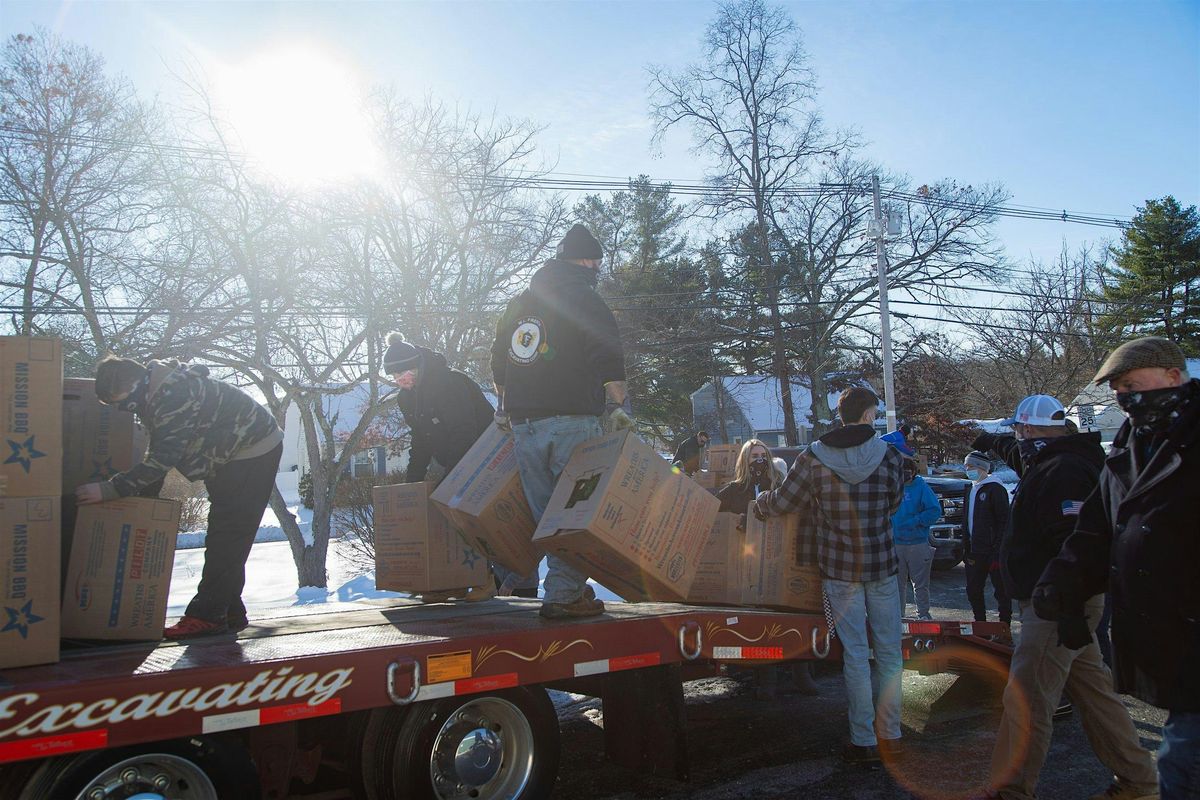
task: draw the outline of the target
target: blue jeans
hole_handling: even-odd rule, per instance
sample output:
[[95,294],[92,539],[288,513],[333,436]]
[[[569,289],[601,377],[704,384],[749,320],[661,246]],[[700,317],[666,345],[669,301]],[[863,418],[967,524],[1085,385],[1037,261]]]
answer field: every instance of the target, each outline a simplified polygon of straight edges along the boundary
[[[549,417],[513,425],[517,462],[523,489],[535,521],[540,521],[559,477],[575,447],[586,440],[600,436],[602,432],[599,417],[585,415]],[[547,555],[547,573],[543,588],[543,601],[547,603],[566,604],[574,602],[581,597],[588,577],[556,556]]]
[[[901,647],[901,616],[898,581],[894,576],[877,581],[853,582],[824,579],[823,586],[830,602],[837,636],[843,646],[843,672],[849,703],[850,740],[855,745],[868,746],[877,744],[877,729],[880,738],[891,740],[900,738],[902,660]],[[877,703],[873,701],[869,647],[874,649],[875,668],[879,678],[879,695]],[[868,645],[868,621],[870,625],[870,645]]]
[[1163,728],[1163,739],[1158,756],[1159,787],[1161,800],[1183,800],[1200,797],[1200,712],[1171,711]]

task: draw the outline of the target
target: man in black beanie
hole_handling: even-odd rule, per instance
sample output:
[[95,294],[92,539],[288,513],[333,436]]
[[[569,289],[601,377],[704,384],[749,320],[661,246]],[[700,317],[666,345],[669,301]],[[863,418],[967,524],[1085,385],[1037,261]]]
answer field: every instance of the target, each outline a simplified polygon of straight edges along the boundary
[[[577,444],[603,434],[602,417],[618,428],[632,423],[621,409],[626,399],[623,353],[615,317],[595,289],[604,250],[587,228],[576,223],[558,244],[555,258],[548,260],[534,275],[528,288],[510,302],[498,325],[491,362],[495,386],[502,403],[497,419],[501,424],[510,423],[515,439],[517,460],[524,491],[535,519],[541,519],[558,478]],[[588,577],[555,556],[549,556],[541,615],[550,620],[603,614],[604,607],[586,583]]]
[[411,447],[405,482],[424,482],[431,461],[435,459],[447,473],[454,467],[492,422],[494,411],[477,383],[464,373],[450,368],[443,354],[406,342],[401,333],[390,333],[387,338],[388,347],[384,356],[383,371],[399,389],[398,405],[411,433]]

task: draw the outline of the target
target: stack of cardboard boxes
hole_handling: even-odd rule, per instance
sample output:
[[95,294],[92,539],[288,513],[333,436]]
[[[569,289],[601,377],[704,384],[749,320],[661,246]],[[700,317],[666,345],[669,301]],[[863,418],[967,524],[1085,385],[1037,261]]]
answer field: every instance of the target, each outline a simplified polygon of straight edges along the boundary
[[706,468],[699,471],[693,476],[697,483],[714,494],[733,479],[737,457],[741,449],[741,444],[710,444],[706,449],[707,453]]
[[6,668],[58,661],[60,626],[60,501],[62,474],[62,341],[44,337],[0,337],[0,524],[0,602],[3,606],[0,628],[0,667]]
[[105,480],[140,463],[146,448],[146,436],[133,415],[98,402],[92,379],[65,379],[62,397],[63,462],[64,522],[63,538],[68,554],[63,587],[62,634],[69,638],[112,640],[156,640],[162,638],[180,516],[179,502],[154,498],[129,498],[76,508],[70,494],[81,484]]
[[72,494],[77,485],[104,479],[139,462],[146,443],[132,415],[114,411],[96,401],[91,380],[63,379],[62,341],[47,337],[0,337],[0,554],[0,669],[58,661],[60,636],[94,639],[161,639],[178,525],[178,504],[166,500],[130,499],[81,508],[76,519]]
[[[578,445],[564,468],[540,522],[535,525],[520,484],[512,435],[491,427],[431,494],[424,483],[375,489],[377,586],[413,593],[475,585],[476,571],[491,560],[522,574],[531,574],[544,554],[553,554],[629,601],[670,601],[722,605],[752,605],[809,610],[820,609],[820,581],[815,566],[799,564],[799,520],[790,517],[761,523],[751,519],[746,531],[738,530],[738,514],[718,514],[719,502],[699,483],[671,468],[670,463],[630,432],[612,433]],[[716,446],[714,475],[731,476],[739,445]]]

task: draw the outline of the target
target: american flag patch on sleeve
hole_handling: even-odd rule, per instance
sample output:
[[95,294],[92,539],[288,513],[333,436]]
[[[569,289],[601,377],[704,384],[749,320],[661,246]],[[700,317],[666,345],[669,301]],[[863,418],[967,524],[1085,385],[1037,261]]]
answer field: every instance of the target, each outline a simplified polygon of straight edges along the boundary
[[1066,516],[1073,515],[1077,516],[1079,515],[1084,504],[1084,501],[1070,500],[1065,500],[1061,505],[1062,515]]

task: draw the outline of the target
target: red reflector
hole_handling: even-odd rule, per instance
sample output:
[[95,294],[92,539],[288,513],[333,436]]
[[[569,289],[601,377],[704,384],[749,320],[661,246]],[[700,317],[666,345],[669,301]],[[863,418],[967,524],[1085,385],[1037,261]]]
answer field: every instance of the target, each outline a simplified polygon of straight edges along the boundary
[[742,659],[783,659],[783,651],[782,647],[742,647]]
[[306,703],[271,707],[260,709],[260,724],[266,725],[340,713],[341,709],[341,703],[338,697],[317,705],[310,705]]
[[4,762],[53,756],[66,753],[105,747],[107,743],[107,729],[103,729],[66,735],[46,737],[0,745],[0,762]]
[[908,631],[909,635],[935,635],[940,634],[941,630],[940,623],[924,621],[926,622],[911,622],[907,623]]

